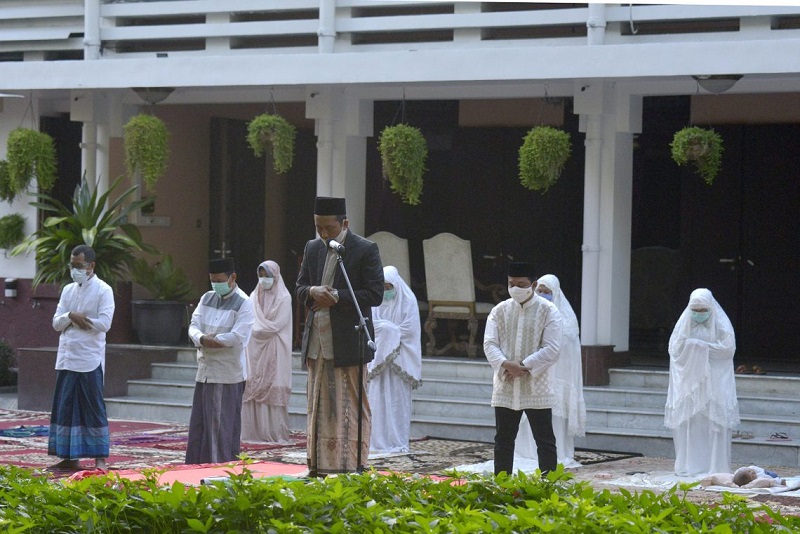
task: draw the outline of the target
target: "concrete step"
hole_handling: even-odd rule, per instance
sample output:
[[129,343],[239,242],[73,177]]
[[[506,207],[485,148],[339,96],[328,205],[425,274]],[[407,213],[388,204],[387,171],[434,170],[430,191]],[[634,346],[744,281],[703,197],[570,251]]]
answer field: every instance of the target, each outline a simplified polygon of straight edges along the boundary
[[178,402],[192,402],[195,386],[195,382],[177,382],[172,380],[160,379],[143,379],[141,380],[132,380],[128,381],[128,391],[126,397],[147,398],[157,400],[167,399]]
[[170,380],[176,382],[189,382],[194,383],[196,379],[197,369],[197,364],[181,363],[156,363],[151,365],[152,373],[152,378],[164,380]]
[[142,421],[158,421],[188,424],[191,412],[192,401],[182,401],[166,398],[140,397],[125,396],[105,399],[108,418],[115,419]]
[[[663,409],[666,403],[667,394],[666,390],[661,391],[647,388],[622,388],[607,386],[586,386],[584,390],[584,398],[587,406],[605,406],[660,409],[663,414]],[[739,392],[738,397],[740,412],[744,414],[793,417],[800,417],[800,398],[789,398],[776,395],[759,395]]]
[[[775,395],[793,398],[800,387],[800,375],[771,373],[764,375],[750,375],[736,374],[736,386],[737,394]],[[619,388],[646,388],[667,392],[669,379],[669,373],[667,369],[660,370],[628,368],[609,369],[609,386]]]

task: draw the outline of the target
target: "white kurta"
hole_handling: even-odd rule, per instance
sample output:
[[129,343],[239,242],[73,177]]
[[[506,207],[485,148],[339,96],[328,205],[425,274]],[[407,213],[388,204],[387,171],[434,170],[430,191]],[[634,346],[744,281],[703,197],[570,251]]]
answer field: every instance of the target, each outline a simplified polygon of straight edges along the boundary
[[[733,362],[735,338],[732,326],[728,317],[707,289],[698,289],[692,292],[689,303],[676,324],[669,342],[670,366],[669,386],[665,411],[665,425],[672,429],[676,456],[675,474],[683,476],[730,472],[731,429],[739,424],[739,416]],[[698,307],[708,308],[712,315],[700,324],[692,319],[691,310]]]
[[394,267],[388,266],[384,268],[384,280],[394,286],[395,294],[392,300],[385,299],[380,307],[373,308],[373,318],[377,350],[373,361],[368,364],[368,398],[372,413],[372,431],[369,450],[376,453],[407,452],[409,447],[412,401],[412,391],[421,385],[421,325],[416,297]]

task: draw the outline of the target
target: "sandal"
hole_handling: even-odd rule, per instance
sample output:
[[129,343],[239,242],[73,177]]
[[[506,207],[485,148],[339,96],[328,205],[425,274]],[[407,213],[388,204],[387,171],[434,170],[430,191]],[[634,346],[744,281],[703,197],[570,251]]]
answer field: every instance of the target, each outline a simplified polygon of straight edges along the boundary
[[771,441],[790,441],[791,439],[786,432],[775,432],[766,440]]
[[751,374],[752,372],[750,368],[749,368],[745,365],[740,365],[735,369],[735,373],[740,374]]
[[754,438],[754,434],[752,432],[740,430],[737,430],[732,433],[732,438],[737,439],[752,439]]

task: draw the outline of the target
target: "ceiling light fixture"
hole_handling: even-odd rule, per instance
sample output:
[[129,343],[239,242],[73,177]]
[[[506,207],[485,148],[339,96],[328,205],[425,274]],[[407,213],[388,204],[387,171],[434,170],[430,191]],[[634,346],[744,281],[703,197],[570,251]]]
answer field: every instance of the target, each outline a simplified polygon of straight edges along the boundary
[[734,74],[724,74],[722,75],[693,75],[692,78],[704,89],[709,92],[716,94],[724,93],[733,87],[742,77],[742,75]]
[[131,89],[145,102],[152,105],[158,104],[163,101],[174,92],[175,88],[169,87],[139,87]]

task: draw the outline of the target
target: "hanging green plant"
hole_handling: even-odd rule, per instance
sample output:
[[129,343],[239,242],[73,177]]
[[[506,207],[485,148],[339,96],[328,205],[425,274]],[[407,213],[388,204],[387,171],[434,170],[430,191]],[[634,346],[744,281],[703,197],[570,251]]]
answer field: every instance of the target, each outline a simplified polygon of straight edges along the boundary
[[403,124],[385,127],[381,133],[378,145],[381,156],[383,176],[388,179],[392,191],[400,195],[403,201],[410,205],[419,205],[423,187],[423,175],[426,170],[426,163],[428,152],[426,140],[418,128]]
[[22,242],[25,237],[24,229],[26,218],[19,214],[14,213],[0,218],[0,249],[10,249]]
[[138,114],[130,119],[124,127],[124,144],[126,163],[129,173],[132,176],[138,171],[147,190],[153,192],[158,181],[165,174],[169,155],[168,143],[170,134],[165,124],[160,118],[146,114]]
[[248,124],[247,140],[256,157],[260,157],[271,148],[274,168],[277,173],[283,174],[289,171],[293,164],[296,131],[295,127],[279,115],[271,114],[261,114],[252,119]]
[[544,193],[557,182],[571,154],[571,144],[570,135],[562,130],[547,126],[536,126],[527,133],[519,150],[519,175],[521,184],[531,190],[540,190]]
[[4,200],[11,203],[16,195],[10,182],[10,179],[8,171],[8,162],[5,160],[0,160],[0,200]]
[[712,129],[696,127],[687,127],[676,132],[670,145],[673,160],[681,166],[693,161],[698,173],[708,185],[711,185],[718,174],[721,167],[723,148],[723,141],[720,135]]
[[55,145],[52,137],[45,133],[25,128],[17,128],[9,133],[7,141],[7,169],[3,172],[6,176],[2,179],[7,183],[0,187],[5,198],[10,201],[18,194],[26,191],[32,179],[36,178],[39,191],[49,191],[55,183],[57,176],[57,163]]

